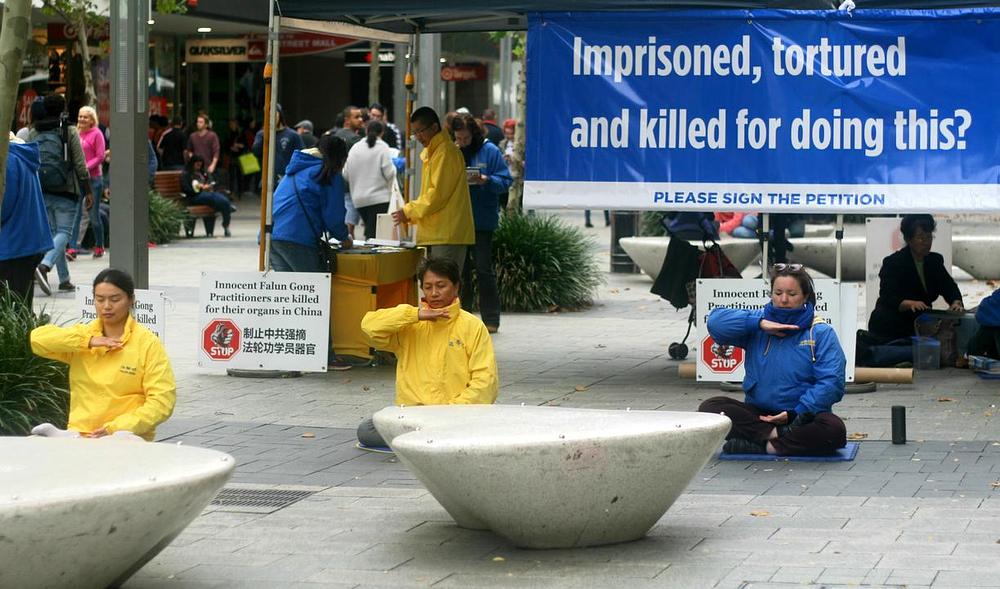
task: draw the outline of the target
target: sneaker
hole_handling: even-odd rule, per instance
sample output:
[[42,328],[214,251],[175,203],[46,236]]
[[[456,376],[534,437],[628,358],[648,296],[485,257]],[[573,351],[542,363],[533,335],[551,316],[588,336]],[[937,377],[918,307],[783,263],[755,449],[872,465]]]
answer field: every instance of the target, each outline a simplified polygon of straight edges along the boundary
[[95,247],[93,251],[93,258],[99,258],[103,257],[105,251],[103,247]]
[[352,369],[353,365],[343,360],[335,358],[335,359],[328,361],[328,370],[337,371],[344,371]]
[[232,236],[231,231],[227,228],[225,228],[224,231],[224,236],[226,237],[230,237]]
[[47,273],[51,269],[41,263],[40,265],[36,267],[35,274],[35,281],[45,295],[51,296],[52,292],[47,280]]
[[65,252],[65,256],[68,262],[69,261],[75,261],[77,257],[77,251],[74,249],[66,249]]
[[59,284],[57,289],[61,292],[75,292],[76,287],[71,282],[67,281]]
[[499,327],[495,325],[486,325],[487,332],[491,334],[495,334],[499,331]]
[[733,438],[726,441],[723,447],[723,452],[731,454],[766,454],[766,442],[754,441],[741,438]]

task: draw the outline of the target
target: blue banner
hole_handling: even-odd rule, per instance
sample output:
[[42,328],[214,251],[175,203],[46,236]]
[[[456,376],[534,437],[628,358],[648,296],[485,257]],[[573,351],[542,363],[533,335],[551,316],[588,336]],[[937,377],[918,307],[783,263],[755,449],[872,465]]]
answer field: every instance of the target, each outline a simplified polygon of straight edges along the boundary
[[533,207],[844,212],[1000,211],[1000,8],[935,11],[883,10],[828,11],[740,10],[598,13],[544,13],[531,15],[528,39],[528,106],[525,205]]

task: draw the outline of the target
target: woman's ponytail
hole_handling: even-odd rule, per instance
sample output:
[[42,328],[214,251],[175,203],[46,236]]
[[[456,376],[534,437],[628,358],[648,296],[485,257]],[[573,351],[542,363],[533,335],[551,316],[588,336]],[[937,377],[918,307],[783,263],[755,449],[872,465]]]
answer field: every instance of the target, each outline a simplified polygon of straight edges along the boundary
[[384,132],[385,127],[380,121],[372,120],[367,123],[366,130],[366,141],[369,148],[373,148],[377,140],[381,137]]

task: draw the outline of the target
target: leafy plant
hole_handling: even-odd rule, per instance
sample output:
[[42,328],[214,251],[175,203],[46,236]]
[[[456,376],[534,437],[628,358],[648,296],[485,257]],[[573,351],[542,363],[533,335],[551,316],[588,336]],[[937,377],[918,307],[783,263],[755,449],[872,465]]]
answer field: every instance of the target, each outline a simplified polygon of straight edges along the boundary
[[16,295],[11,292],[5,283],[0,282],[0,435],[27,435],[32,427],[46,421],[63,429],[66,425],[69,405],[68,366],[62,363],[42,358],[33,354],[30,348],[29,334],[34,328],[50,322],[50,317],[43,313],[38,316]]
[[185,222],[186,212],[174,201],[164,198],[157,191],[149,191],[149,240],[157,244],[168,243],[179,234],[181,226]]
[[657,211],[643,211],[641,218],[641,222],[639,232],[639,236],[663,236],[667,234],[660,220],[664,217],[664,213]]
[[[550,215],[525,215],[513,213],[503,216],[493,239],[493,256],[502,310],[535,312],[559,309],[571,310],[589,306],[597,287],[605,281],[593,254],[593,240],[576,227],[568,225],[558,217]],[[462,301],[465,308],[475,310],[478,306],[478,289],[474,279],[466,279],[463,284]]]

